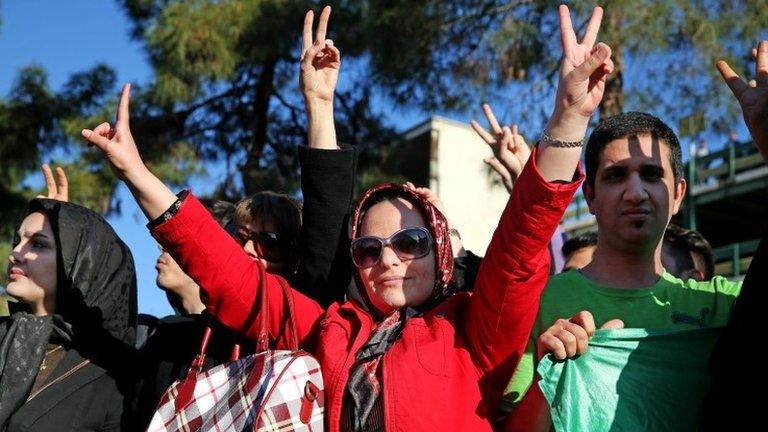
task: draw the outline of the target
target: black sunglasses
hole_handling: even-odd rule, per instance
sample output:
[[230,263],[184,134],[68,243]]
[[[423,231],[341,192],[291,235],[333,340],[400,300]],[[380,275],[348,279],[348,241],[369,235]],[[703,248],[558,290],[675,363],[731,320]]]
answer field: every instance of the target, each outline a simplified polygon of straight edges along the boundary
[[233,228],[227,229],[241,246],[245,246],[248,241],[253,241],[254,247],[259,256],[270,262],[278,263],[289,260],[293,257],[293,242],[283,240],[277,233],[264,231],[260,232],[253,231],[243,226],[234,226]]
[[390,246],[397,256],[402,260],[410,260],[420,258],[429,254],[432,244],[432,238],[429,232],[424,227],[410,227],[398,231],[392,234],[389,238],[385,239],[374,236],[359,237],[351,242],[350,249],[354,264],[359,268],[369,268],[375,266],[380,260],[384,247]]

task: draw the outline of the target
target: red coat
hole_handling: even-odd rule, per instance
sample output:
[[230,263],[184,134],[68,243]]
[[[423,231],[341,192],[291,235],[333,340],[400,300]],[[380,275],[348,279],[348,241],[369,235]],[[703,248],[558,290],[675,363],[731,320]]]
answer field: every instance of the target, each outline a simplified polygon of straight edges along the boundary
[[[383,401],[386,431],[450,430],[490,431],[501,395],[525,348],[538,308],[539,297],[548,277],[550,257],[547,244],[580,182],[564,184],[547,183],[538,173],[534,154],[518,180],[479,271],[473,294],[462,293],[448,299],[427,313],[407,320],[400,338],[382,358]],[[260,281],[267,290],[271,337],[279,341],[284,340],[286,298],[281,287],[288,286],[282,278],[267,273],[244,253],[238,244],[221,229],[197,200],[190,195],[174,216],[153,230],[153,235],[174,256],[186,273],[203,286],[207,309],[224,324],[251,338],[256,339]],[[368,338],[375,325],[372,317],[355,301],[332,304],[326,312],[313,300],[289,288],[288,293],[294,304],[295,320],[300,346],[315,355],[323,369],[325,388],[326,425],[330,431],[338,431],[347,379],[357,351]]]

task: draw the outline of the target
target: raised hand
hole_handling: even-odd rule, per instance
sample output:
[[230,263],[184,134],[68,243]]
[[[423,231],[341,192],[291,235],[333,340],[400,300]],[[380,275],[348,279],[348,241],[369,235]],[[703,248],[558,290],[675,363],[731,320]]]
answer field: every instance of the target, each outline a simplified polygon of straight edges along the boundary
[[483,104],[483,110],[489,126],[490,132],[486,131],[477,121],[471,119],[470,124],[475,131],[492,149],[494,157],[483,160],[500,176],[507,191],[511,194],[514,182],[522,171],[531,153],[530,149],[518,131],[517,125],[507,126],[500,126],[489,104]]
[[540,141],[538,145],[537,165],[542,176],[548,181],[571,181],[581,154],[581,146],[592,114],[599,105],[604,93],[606,77],[613,69],[610,47],[603,43],[595,44],[603,13],[602,7],[595,7],[588,23],[582,40],[578,43],[567,6],[561,4],[559,11],[561,40],[563,55],[559,72],[559,80],[554,109]]
[[99,148],[105,155],[113,171],[121,180],[126,181],[128,176],[134,173],[142,173],[146,168],[140,156],[130,131],[129,116],[130,84],[125,84],[122,91],[118,107],[114,127],[105,121],[92,130],[83,129],[81,134],[90,144]]
[[753,48],[752,53],[755,63],[755,79],[746,82],[724,61],[718,61],[716,67],[737,99],[741,107],[745,123],[755,143],[763,156],[764,160],[768,161],[768,41],[763,40],[759,43],[757,48]]
[[88,142],[101,150],[107,159],[113,171],[128,187],[142,210],[150,221],[154,220],[166,211],[176,200],[176,196],[156,177],[149,170],[144,164],[140,156],[135,142],[130,131],[129,116],[130,84],[125,84],[122,90],[114,126],[106,122],[102,123],[92,130],[84,129],[80,132]]
[[64,170],[60,167],[56,167],[56,179],[54,179],[53,173],[49,165],[43,164],[41,167],[48,191],[48,195],[38,195],[37,198],[47,198],[65,202],[68,202],[68,181]]
[[331,10],[331,6],[325,6],[321,12],[315,37],[312,37],[312,30],[314,14],[311,10],[306,13],[304,21],[301,63],[300,85],[304,100],[328,103],[332,105],[341,62],[339,50],[335,47],[332,40],[326,38],[327,27]]
[[578,42],[573,28],[569,8],[562,4],[559,9],[561,44],[562,42],[563,56],[560,69],[555,111],[571,112],[576,113],[588,119],[598,106],[604,93],[606,76],[613,70],[610,47],[602,42],[595,45],[603,14],[602,8],[596,6],[587,26],[582,41]]
[[425,200],[429,202],[435,206],[440,212],[445,213],[444,205],[440,199],[431,189],[424,187],[417,187],[411,182],[407,182],[403,184],[403,186],[413,191],[419,195]]

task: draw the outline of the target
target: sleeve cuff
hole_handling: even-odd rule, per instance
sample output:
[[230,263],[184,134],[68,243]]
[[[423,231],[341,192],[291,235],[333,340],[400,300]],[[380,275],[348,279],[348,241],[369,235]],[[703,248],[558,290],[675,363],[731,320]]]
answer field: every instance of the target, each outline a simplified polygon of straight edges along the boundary
[[158,226],[174,217],[178,212],[184,202],[189,195],[189,190],[184,190],[177,194],[177,200],[162,214],[153,220],[147,223],[147,228],[151,231],[158,227]]

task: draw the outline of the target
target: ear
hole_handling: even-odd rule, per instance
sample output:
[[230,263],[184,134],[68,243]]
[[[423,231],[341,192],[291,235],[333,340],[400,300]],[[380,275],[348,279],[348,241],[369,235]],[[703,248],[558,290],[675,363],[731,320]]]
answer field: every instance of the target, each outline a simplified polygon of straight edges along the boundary
[[595,214],[592,205],[594,198],[594,189],[586,180],[582,186],[582,191],[589,209],[590,214]]
[[678,213],[680,209],[681,205],[686,193],[687,187],[687,183],[685,179],[681,179],[674,187],[675,194],[674,199],[673,206],[671,214],[674,215]]

